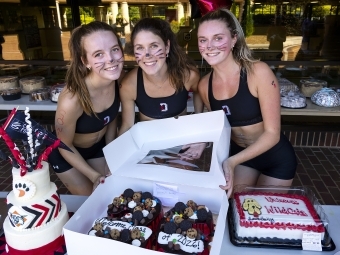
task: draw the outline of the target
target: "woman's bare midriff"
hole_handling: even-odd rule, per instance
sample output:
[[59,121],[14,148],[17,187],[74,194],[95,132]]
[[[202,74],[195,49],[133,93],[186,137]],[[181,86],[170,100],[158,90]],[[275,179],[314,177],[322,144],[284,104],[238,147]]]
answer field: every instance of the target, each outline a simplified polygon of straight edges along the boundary
[[81,134],[77,133],[74,135],[73,144],[75,147],[84,148],[88,148],[90,147],[101,140],[104,135],[105,135],[107,127],[105,126],[103,129],[97,132],[88,134]]
[[245,148],[249,146],[255,142],[262,134],[264,132],[263,122],[247,126],[239,127],[232,127],[231,132],[231,139],[238,145]]
[[[154,120],[154,119],[149,117],[145,115],[140,112],[139,113],[139,117],[140,121],[145,121]],[[182,116],[187,114],[187,110],[185,109],[183,112],[176,116]]]

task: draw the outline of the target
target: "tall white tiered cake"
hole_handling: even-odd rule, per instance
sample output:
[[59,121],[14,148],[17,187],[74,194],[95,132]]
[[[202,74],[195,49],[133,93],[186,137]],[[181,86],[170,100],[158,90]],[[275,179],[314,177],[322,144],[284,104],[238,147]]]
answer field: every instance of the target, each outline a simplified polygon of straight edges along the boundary
[[8,215],[4,222],[4,229],[6,240],[10,254],[30,254],[39,255],[47,254],[47,251],[52,251],[62,245],[64,241],[62,231],[64,224],[69,220],[67,209],[65,203],[61,201],[55,183],[50,181],[49,167],[47,162],[42,162],[43,167],[27,173],[23,176],[20,175],[20,169],[16,168],[12,168],[13,180],[13,190],[9,193],[7,197]]

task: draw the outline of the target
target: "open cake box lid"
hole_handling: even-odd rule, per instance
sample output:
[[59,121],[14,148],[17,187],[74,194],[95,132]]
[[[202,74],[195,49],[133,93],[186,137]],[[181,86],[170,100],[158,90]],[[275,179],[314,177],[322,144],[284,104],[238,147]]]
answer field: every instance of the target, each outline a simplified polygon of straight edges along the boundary
[[[136,124],[129,130],[109,144],[103,149],[106,160],[112,175],[157,181],[173,183],[184,185],[188,185],[216,189],[220,189],[219,185],[225,185],[225,180],[222,168],[222,162],[228,157],[230,136],[230,126],[223,110],[218,111],[182,116],[175,118],[171,118],[149,121],[140,122]],[[175,147],[181,148],[184,144],[207,142],[213,143],[211,155],[210,169],[204,171],[196,170],[191,171],[173,167],[165,164],[153,164],[152,155],[148,152],[155,151],[164,150]],[[149,159],[148,163],[139,163],[144,161]]]

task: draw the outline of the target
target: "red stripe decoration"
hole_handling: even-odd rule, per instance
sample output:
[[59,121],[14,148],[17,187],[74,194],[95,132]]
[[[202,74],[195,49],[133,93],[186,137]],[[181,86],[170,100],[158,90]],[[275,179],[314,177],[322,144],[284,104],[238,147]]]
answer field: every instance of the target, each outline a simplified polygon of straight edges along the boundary
[[53,196],[52,194],[52,198],[54,198],[57,202],[57,208],[56,206],[57,210],[56,208],[54,217],[57,217],[59,213],[61,207],[60,198],[58,195],[54,194]]
[[45,222],[46,218],[48,215],[50,210],[49,208],[38,204],[31,205],[33,206],[31,207],[36,208],[42,210],[43,212],[42,216],[36,226],[36,227],[40,226]]
[[64,236],[59,236],[58,238],[51,242],[45,245],[38,248],[27,250],[18,250],[8,245],[9,253],[7,254],[14,255],[53,255],[55,250],[57,250],[60,246],[65,245],[65,243]]

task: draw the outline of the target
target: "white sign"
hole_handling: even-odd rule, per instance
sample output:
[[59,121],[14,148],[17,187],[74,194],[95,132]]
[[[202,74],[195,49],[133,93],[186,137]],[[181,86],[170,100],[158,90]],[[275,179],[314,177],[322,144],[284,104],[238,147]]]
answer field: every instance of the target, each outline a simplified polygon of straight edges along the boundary
[[171,206],[175,204],[179,201],[178,196],[178,188],[177,186],[164,184],[158,183],[154,183],[153,188],[153,195],[161,200],[163,205],[166,206]]
[[321,233],[303,233],[302,242],[303,251],[304,250],[321,251],[322,251],[321,240]]

